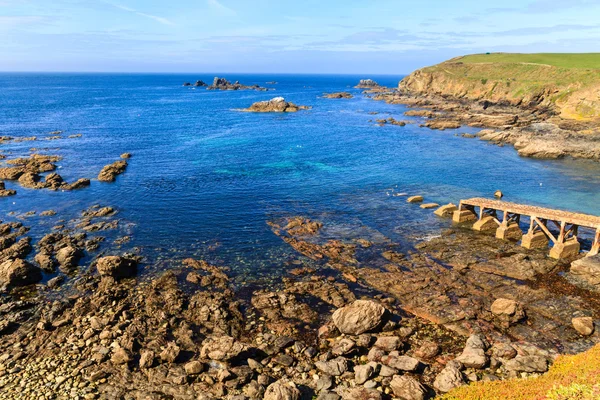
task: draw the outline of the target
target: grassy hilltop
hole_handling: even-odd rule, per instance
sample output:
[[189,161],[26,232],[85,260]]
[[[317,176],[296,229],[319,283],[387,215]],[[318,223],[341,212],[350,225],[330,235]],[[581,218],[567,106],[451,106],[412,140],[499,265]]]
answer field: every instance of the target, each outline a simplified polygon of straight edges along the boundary
[[561,117],[568,119],[587,120],[600,119],[600,53],[569,54],[562,53],[517,54],[507,53],[469,55],[455,58],[437,65],[421,69],[413,73],[400,82],[400,88],[419,93],[436,93],[474,100],[506,101],[518,105],[538,104],[555,108]]

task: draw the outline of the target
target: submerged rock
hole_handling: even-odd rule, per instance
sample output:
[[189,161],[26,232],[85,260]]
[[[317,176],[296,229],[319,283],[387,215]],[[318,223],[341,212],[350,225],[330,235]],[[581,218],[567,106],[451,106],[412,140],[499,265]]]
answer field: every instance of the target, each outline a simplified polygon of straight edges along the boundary
[[116,177],[121,174],[125,171],[128,165],[127,161],[123,160],[120,160],[105,166],[100,172],[98,176],[98,181],[111,182],[115,181]]
[[293,103],[287,101],[282,97],[276,97],[272,99],[267,101],[262,101],[252,104],[249,108],[244,110],[250,112],[260,112],[258,113],[267,112],[296,112],[300,110],[306,110],[310,108],[306,106],[299,106]]

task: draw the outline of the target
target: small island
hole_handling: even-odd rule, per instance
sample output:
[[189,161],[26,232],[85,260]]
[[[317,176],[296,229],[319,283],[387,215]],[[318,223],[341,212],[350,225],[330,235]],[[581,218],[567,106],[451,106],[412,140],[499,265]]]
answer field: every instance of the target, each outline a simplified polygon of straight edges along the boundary
[[248,108],[241,111],[262,113],[271,112],[296,112],[300,110],[307,110],[312,107],[297,105],[291,102],[287,102],[283,97],[276,97],[270,100],[255,102]]

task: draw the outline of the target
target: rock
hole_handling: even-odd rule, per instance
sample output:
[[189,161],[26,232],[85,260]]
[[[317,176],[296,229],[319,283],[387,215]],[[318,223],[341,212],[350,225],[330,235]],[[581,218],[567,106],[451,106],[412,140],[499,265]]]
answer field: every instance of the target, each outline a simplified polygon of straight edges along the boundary
[[467,368],[472,368],[481,369],[485,367],[488,361],[486,356],[485,351],[479,348],[466,347],[460,356],[455,359],[460,362]]
[[428,359],[432,358],[438,355],[441,350],[438,344],[428,341],[424,341],[418,349],[414,353],[416,357]]
[[348,370],[348,361],[342,357],[338,357],[334,359],[329,361],[319,361],[315,363],[315,367],[324,373],[331,376],[340,376]]
[[521,372],[525,372],[530,373],[537,372],[542,373],[547,371],[548,367],[547,361],[544,357],[540,356],[518,356],[514,358],[503,363],[507,371]]
[[196,375],[201,373],[204,369],[204,364],[199,361],[190,361],[184,365],[184,369],[187,375]]
[[0,286],[5,287],[10,287],[23,286],[39,282],[42,278],[42,274],[40,268],[22,259],[16,259],[14,260],[10,259],[0,264]]
[[361,79],[358,84],[358,85],[355,86],[355,88],[364,88],[368,89],[375,88],[380,86],[378,83],[371,79]]
[[81,257],[81,252],[77,249],[71,246],[68,246],[61,249],[57,252],[55,257],[61,267],[67,270],[71,269],[76,267]]
[[397,336],[380,336],[375,343],[374,347],[375,346],[387,352],[389,352],[400,349],[403,345],[402,340]]
[[446,393],[455,388],[463,385],[466,383],[463,375],[460,370],[453,365],[449,365],[444,368],[436,377],[434,381],[433,386],[436,390],[442,393]]
[[174,363],[181,351],[180,347],[175,344],[174,342],[169,342],[167,345],[160,354],[159,356],[162,361],[169,363]]
[[127,364],[130,360],[131,362],[131,357],[129,353],[123,348],[121,347],[117,347],[114,351],[112,356],[111,357],[111,362],[116,365]]
[[257,112],[261,113],[268,112],[296,112],[300,110],[306,110],[310,107],[302,106],[298,106],[293,103],[285,101],[284,97],[276,97],[267,101],[262,101],[252,104],[249,108],[244,110],[250,112]]
[[366,381],[372,377],[374,372],[374,368],[373,366],[369,364],[364,364],[366,365],[358,365],[354,367],[355,376],[355,380],[356,384],[361,385],[365,383]]
[[355,342],[349,339],[345,338],[336,343],[332,350],[332,353],[337,356],[344,355],[345,355],[351,352],[355,347]]
[[341,394],[342,400],[382,400],[381,394],[378,390],[370,389],[363,387],[356,387],[354,388],[342,390]]
[[137,271],[137,261],[132,259],[119,256],[106,256],[97,260],[96,267],[101,276],[109,276],[117,279],[135,276]]
[[495,197],[499,199],[503,197],[503,192],[499,190],[497,190],[496,192],[495,190],[494,197]]
[[183,86],[191,86],[191,83],[189,82],[185,82],[184,81]]
[[347,92],[338,92],[334,93],[324,94],[324,97],[330,99],[352,99],[353,97],[353,95],[351,93]]
[[100,172],[98,176],[99,181],[107,182],[111,182],[115,181],[116,177],[121,174],[125,171],[128,165],[127,161],[123,160],[120,160],[105,166]]
[[120,155],[121,160],[122,159],[127,159],[131,158],[132,154],[127,152]]
[[418,203],[423,202],[424,199],[423,196],[418,195],[416,196],[411,196],[407,198],[407,202],[410,203]]
[[340,332],[347,334],[358,335],[368,331],[372,331],[383,323],[386,310],[383,306],[373,301],[367,300],[357,300],[351,304],[335,311],[332,317],[333,322]]
[[583,336],[587,336],[591,335],[594,331],[594,320],[590,317],[577,317],[572,319],[572,324],[575,330]]
[[139,367],[142,369],[149,368],[153,365],[155,356],[155,353],[151,350],[142,350],[139,362]]
[[520,304],[513,300],[503,298],[499,298],[494,301],[491,307],[491,312],[498,317],[503,321],[510,323],[515,323],[519,321],[525,317],[525,313]]
[[267,387],[264,396],[264,400],[296,400],[300,399],[301,393],[296,387],[294,383],[283,379],[273,383]]
[[331,376],[326,374],[322,374],[319,378],[316,383],[316,391],[319,392],[326,391],[332,388],[333,384],[333,380]]
[[233,337],[227,336],[212,336],[204,340],[200,353],[201,358],[205,359],[206,358],[219,361],[227,361],[238,356],[248,348],[245,345],[237,341]]
[[425,387],[419,382],[415,379],[411,377],[407,376],[394,376],[390,384],[390,388],[391,388],[393,392],[395,397],[401,400],[423,400],[427,398],[427,391]]
[[590,284],[600,288],[600,255],[590,256],[584,257],[571,263],[570,272],[573,275],[585,281]]
[[49,273],[54,272],[55,267],[55,263],[53,259],[48,255],[44,253],[38,253],[34,258],[34,260],[39,266],[42,270]]
[[420,205],[420,208],[425,209],[429,209],[438,208],[439,206],[439,204],[435,203],[425,203]]
[[496,357],[504,359],[511,359],[517,356],[517,352],[514,347],[507,343],[495,343],[492,349],[492,352]]
[[208,86],[204,81],[200,80],[199,80],[195,82],[193,86],[197,87],[201,87]]
[[417,370],[420,364],[420,361],[412,357],[406,356],[395,356],[389,355],[381,358],[381,362],[386,365],[393,368],[403,371],[413,372]]
[[340,400],[341,398],[338,394],[333,392],[323,391],[324,392],[320,392],[318,396],[317,395],[316,400]]

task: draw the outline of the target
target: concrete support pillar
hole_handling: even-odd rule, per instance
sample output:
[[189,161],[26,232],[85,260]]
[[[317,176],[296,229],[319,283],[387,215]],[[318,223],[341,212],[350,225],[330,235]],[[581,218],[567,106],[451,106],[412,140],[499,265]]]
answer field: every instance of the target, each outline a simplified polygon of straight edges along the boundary
[[473,226],[473,230],[480,231],[489,231],[496,230],[498,226],[498,225],[495,218],[491,216],[483,216],[483,218],[479,219]]
[[530,231],[525,234],[522,238],[521,246],[528,249],[543,249],[548,247],[548,243],[549,241],[547,237],[543,232],[540,231],[536,232]]
[[522,238],[523,234],[519,226],[516,222],[512,222],[507,225],[503,224],[496,230],[496,238],[504,240],[512,240],[517,241]]
[[561,243],[556,243],[553,247],[550,252],[550,257],[556,259],[569,258],[574,257],[578,255],[580,251],[580,245],[579,241],[575,238],[571,238]]
[[462,210],[458,210],[453,213],[453,222],[458,223],[462,223],[469,222],[477,220],[477,215],[472,210],[464,209]]
[[590,251],[588,255],[596,255],[600,253],[600,230],[599,228],[596,232],[594,240]]

